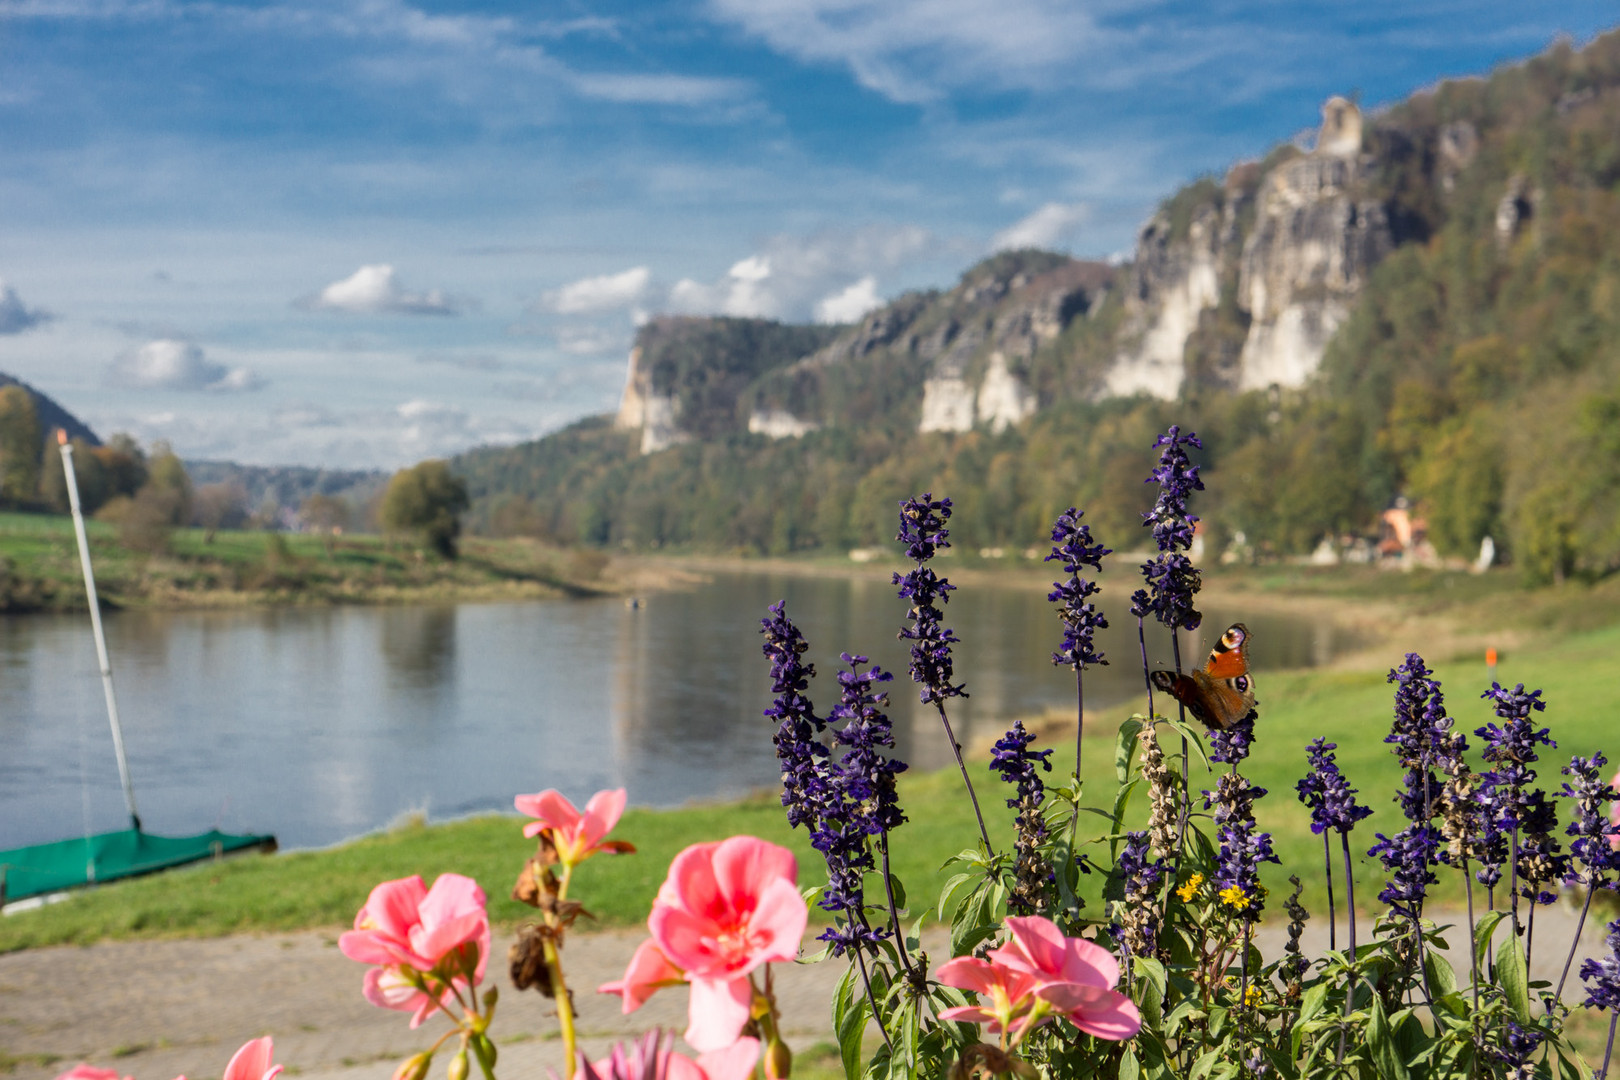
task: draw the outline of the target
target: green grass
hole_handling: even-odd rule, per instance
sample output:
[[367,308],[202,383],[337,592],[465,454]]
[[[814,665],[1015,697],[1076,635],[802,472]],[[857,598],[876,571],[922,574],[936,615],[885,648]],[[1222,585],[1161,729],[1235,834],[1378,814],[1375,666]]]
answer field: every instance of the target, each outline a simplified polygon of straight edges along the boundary
[[[345,926],[378,881],[417,873],[429,880],[445,870],[468,874],[483,883],[496,921],[518,921],[528,912],[506,896],[529,850],[515,817],[495,816],[390,831],[327,850],[228,860],[83,892],[62,903],[0,920],[0,951],[105,938],[196,936]],[[1391,713],[1391,692],[1381,672],[1305,672],[1259,673],[1260,718],[1256,746],[1244,772],[1271,794],[1256,805],[1261,826],[1272,831],[1281,865],[1266,867],[1263,877],[1278,911],[1291,872],[1306,881],[1305,903],[1314,912],[1325,913],[1321,840],[1309,832],[1307,811],[1296,800],[1293,787],[1304,771],[1304,743],[1319,735],[1338,743],[1340,765],[1375,814],[1353,834],[1359,903],[1369,909],[1382,882],[1378,864],[1364,854],[1376,832],[1390,833],[1402,825],[1393,797],[1400,773],[1383,740]],[[737,802],[664,811],[630,810],[614,835],[637,844],[638,854],[594,858],[577,873],[573,893],[606,925],[626,925],[643,920],[670,858],[686,844],[746,832],[789,845],[799,853],[803,884],[821,880],[821,863],[801,832],[790,832],[773,793]],[[1554,791],[1561,783],[1558,769],[1571,753],[1620,752],[1615,735],[1615,654],[1620,651],[1620,627],[1566,636],[1503,658],[1499,679],[1544,688],[1549,710],[1539,715],[1560,745],[1540,763],[1540,782]],[[940,864],[975,838],[972,810],[954,770],[902,777],[901,798],[911,820],[893,838],[895,869],[908,888],[913,912],[925,911],[943,878]],[[1488,683],[1483,662],[1435,663],[1457,725],[1469,733],[1491,718],[1479,696]],[[1087,802],[1103,805],[1114,792],[1112,735],[1097,735],[1086,740]],[[1003,793],[982,766],[975,778],[998,847],[1009,843],[1010,812],[1002,804]],[[1445,902],[1462,903],[1459,876],[1447,872],[1435,894]],[[1130,822],[1145,820],[1146,795],[1132,800]],[[1195,759],[1194,789],[1214,786]],[[1054,755],[1060,773],[1068,767],[1071,742]],[[1094,898],[1101,884],[1094,874],[1086,884]]]
[[[555,549],[531,541],[465,538],[459,560],[446,560],[379,536],[354,534],[328,539],[316,535],[221,530],[210,539],[202,529],[174,529],[165,551],[155,554],[132,550],[122,543],[117,526],[93,519],[87,523],[99,594],[113,606],[196,606],[388,602],[596,592],[608,587],[597,578],[605,560],[595,554]],[[86,602],[73,526],[66,516],[0,512],[0,611],[83,610]]]

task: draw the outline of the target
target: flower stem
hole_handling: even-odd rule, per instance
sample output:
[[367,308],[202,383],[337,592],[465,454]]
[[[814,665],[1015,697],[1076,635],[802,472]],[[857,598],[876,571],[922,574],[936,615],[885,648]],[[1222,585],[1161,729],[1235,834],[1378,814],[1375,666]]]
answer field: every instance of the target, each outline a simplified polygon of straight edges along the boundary
[[1083,695],[1083,665],[1076,663],[1076,680],[1077,718],[1076,747],[1076,760],[1075,773],[1077,801],[1079,788],[1082,776],[1082,747],[1084,714]]
[[1329,830],[1324,829],[1323,835],[1324,845],[1324,856],[1329,913],[1330,949],[1336,950],[1336,911],[1333,887],[1333,874]]
[[886,830],[879,834],[879,847],[892,935],[908,982],[920,992],[923,988],[924,981],[919,977],[912,964],[901,927],[891,878],[888,833]]
[[1357,960],[1356,947],[1356,912],[1354,903],[1353,870],[1347,833],[1340,833],[1341,837],[1346,884],[1348,916],[1348,944],[1351,968],[1347,981],[1343,1013],[1345,1024],[1341,1029],[1336,1062],[1342,1063],[1346,1046],[1348,1019],[1352,1009],[1356,983],[1354,971]]
[[869,1004],[871,1008],[873,1019],[879,1028],[880,1033],[890,1053],[890,1061],[894,1060],[894,1045],[884,1025],[872,987],[867,967],[863,949],[857,946],[854,951]]
[[565,980],[556,943],[552,935],[546,935],[543,941],[543,952],[554,997],[556,1003],[565,1061],[570,1062],[570,1068],[575,1060],[576,1040],[572,1002]]
[[1593,1080],[1606,1080],[1616,1033],[1616,1023],[1620,1018],[1620,1010],[1611,1013],[1611,1021],[1602,1068]]
[[1548,1005],[1548,1011],[1551,1012],[1554,1004],[1561,999],[1561,994],[1571,967],[1574,955],[1577,949],[1594,894],[1598,889],[1589,881],[1587,895],[1581,913],[1572,937],[1569,953],[1552,1000]]
[[940,718],[972,803],[987,855],[994,855],[994,850],[989,840],[987,830],[976,794],[964,762],[960,745],[955,736],[942,700],[936,700],[934,704]]
[[1138,632],[1141,657],[1148,700],[1148,718],[1151,723],[1155,715],[1153,699],[1153,690],[1145,645],[1145,634],[1143,618],[1138,616]]

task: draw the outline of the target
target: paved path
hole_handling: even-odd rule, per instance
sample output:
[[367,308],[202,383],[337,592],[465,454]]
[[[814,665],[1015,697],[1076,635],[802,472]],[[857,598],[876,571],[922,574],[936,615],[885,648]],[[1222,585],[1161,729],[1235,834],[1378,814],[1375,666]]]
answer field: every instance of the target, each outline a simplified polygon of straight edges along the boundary
[[[235,1047],[258,1035],[273,1034],[278,1058],[293,1075],[336,1080],[387,1080],[398,1061],[429,1044],[445,1026],[439,1018],[412,1032],[406,1014],[373,1008],[358,993],[364,967],[341,956],[330,931],[190,941],[132,942],[40,949],[0,956],[0,1050],[18,1059],[12,1080],[47,1080],[80,1059],[146,1080],[218,1078]],[[636,1014],[621,1016],[617,999],[589,992],[599,983],[618,977],[643,934],[638,930],[571,935],[565,950],[565,967],[576,990],[584,1049],[596,1057],[612,1042],[656,1024],[681,1030],[685,1025],[686,993],[678,988],[664,991]],[[519,993],[511,987],[503,961],[489,965],[502,996],[495,1027],[502,1080],[540,1080],[562,1061],[551,1003],[534,992]],[[777,986],[789,1043],[799,1050],[829,1038],[830,1002],[842,969],[841,963],[778,966]],[[1556,982],[1576,913],[1555,906],[1538,914],[1535,976]],[[1603,949],[1603,924],[1595,918],[1588,926],[1576,962]],[[1311,956],[1328,944],[1325,922],[1319,916],[1310,922],[1305,951]],[[1258,940],[1266,956],[1278,956],[1285,935],[1281,927],[1267,927]],[[504,960],[509,937],[496,936],[495,960]],[[1466,979],[1467,954],[1454,950],[1454,961]],[[943,942],[930,940],[935,964],[944,956]],[[44,1066],[33,1055],[52,1055],[58,1061]]]

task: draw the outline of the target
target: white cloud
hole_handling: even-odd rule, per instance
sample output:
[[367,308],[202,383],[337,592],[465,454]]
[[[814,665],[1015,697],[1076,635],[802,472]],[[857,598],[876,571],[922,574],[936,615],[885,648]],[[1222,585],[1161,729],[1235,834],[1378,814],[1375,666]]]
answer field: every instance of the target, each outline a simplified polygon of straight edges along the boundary
[[819,323],[841,323],[854,322],[870,311],[882,306],[885,301],[877,295],[875,277],[868,275],[851,284],[841,291],[827,296],[816,305],[815,318]]
[[590,314],[630,307],[636,304],[646,292],[650,279],[650,270],[645,266],[637,266],[619,273],[585,278],[544,293],[538,305],[545,310],[567,315]]
[[846,64],[862,85],[897,101],[919,103],[941,98],[945,86],[1043,87],[1077,55],[1101,36],[1097,22],[1085,8],[1068,0],[1002,0],[992,5],[973,0],[710,0],[709,9],[716,18],[738,25],[779,52],[810,62]]
[[348,277],[328,285],[317,296],[298,302],[309,308],[360,313],[381,313],[455,315],[461,313],[462,305],[436,288],[424,293],[408,291],[397,278],[393,266],[386,264],[367,264]]
[[996,233],[991,242],[991,251],[1037,248],[1051,249],[1057,246],[1090,218],[1090,207],[1086,204],[1049,202],[1010,226]]
[[244,367],[230,368],[208,359],[202,348],[192,342],[162,337],[115,358],[108,371],[109,379],[116,385],[139,389],[191,391],[240,392],[261,389],[265,382],[255,373]]
[[41,309],[26,306],[13,286],[0,278],[0,335],[20,333],[50,320],[53,316]]
[[667,304],[672,311],[693,314],[717,314],[801,321],[819,315],[820,305],[829,301],[836,290],[850,291],[850,279],[872,278],[871,293],[875,297],[877,276],[931,253],[938,245],[930,232],[917,226],[874,226],[861,229],[832,231],[805,237],[778,236],[765,243],[760,251],[734,263],[723,277],[709,284],[685,277],[670,289]]
[[615,103],[693,106],[718,104],[743,99],[752,92],[749,84],[737,79],[698,77],[666,74],[575,74],[572,84],[582,95]]

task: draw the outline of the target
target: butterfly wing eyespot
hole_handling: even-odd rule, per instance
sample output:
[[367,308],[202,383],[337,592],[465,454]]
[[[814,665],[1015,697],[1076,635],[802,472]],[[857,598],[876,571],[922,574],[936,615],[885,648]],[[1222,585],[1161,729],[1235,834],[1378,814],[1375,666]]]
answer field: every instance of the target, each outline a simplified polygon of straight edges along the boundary
[[1204,672],[1213,679],[1229,679],[1248,673],[1248,646],[1250,635],[1244,624],[1236,623],[1229,626],[1210,653]]

